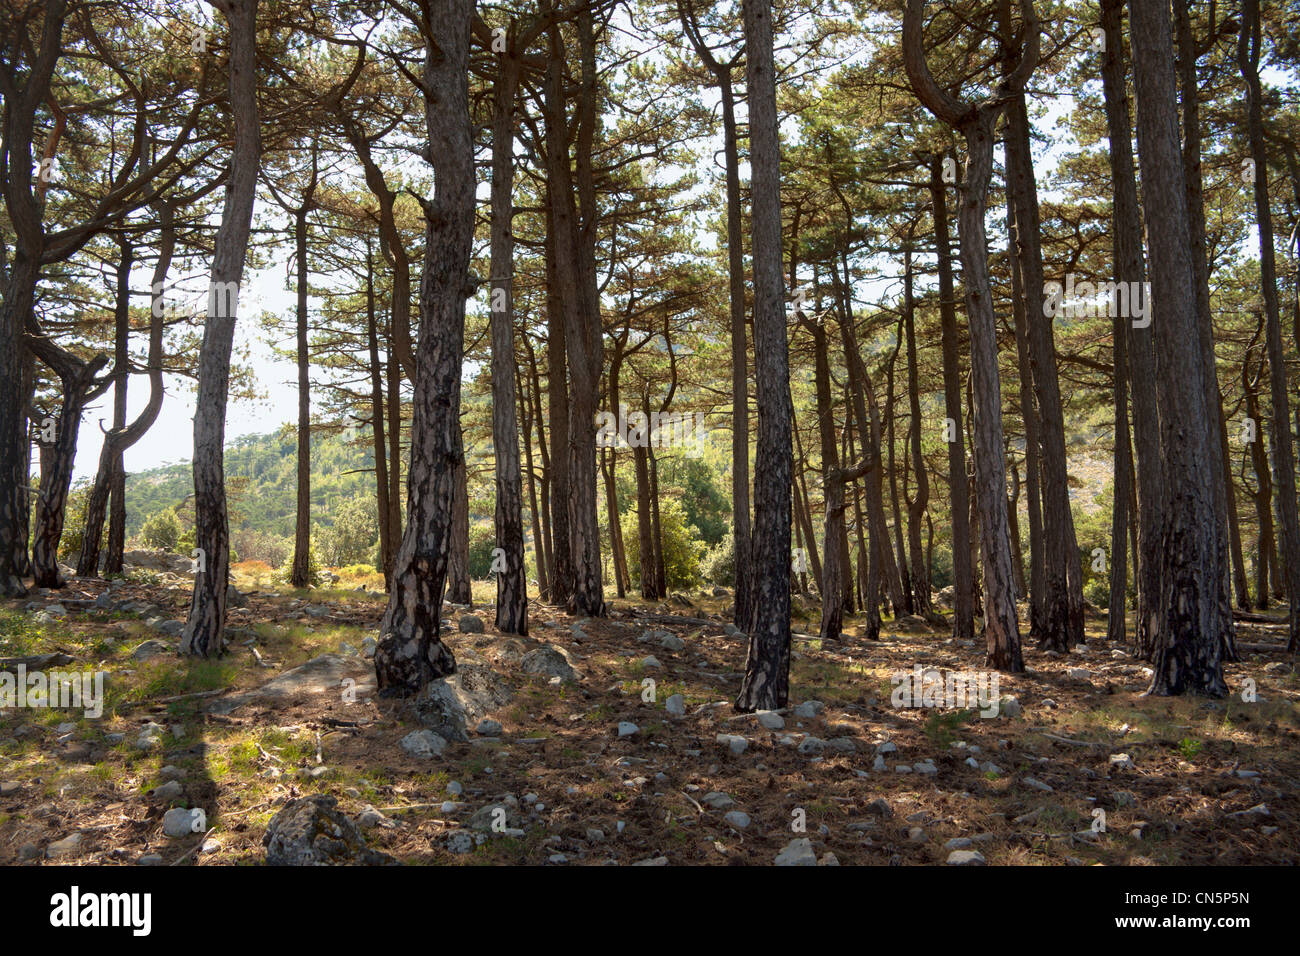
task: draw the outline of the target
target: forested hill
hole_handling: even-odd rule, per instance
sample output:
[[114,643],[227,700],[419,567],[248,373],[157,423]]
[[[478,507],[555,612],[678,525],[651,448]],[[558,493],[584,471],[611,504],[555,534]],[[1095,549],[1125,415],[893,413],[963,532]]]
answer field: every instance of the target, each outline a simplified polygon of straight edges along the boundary
[[[250,529],[278,537],[293,536],[296,504],[296,433],[286,429],[275,433],[245,436],[232,440],[225,448],[225,476],[230,499],[230,530]],[[327,524],[340,503],[358,495],[374,495],[373,455],[366,435],[345,431],[312,431],[311,486],[313,520]],[[188,460],[127,476],[126,490],[128,537],[137,534],[151,514],[181,505],[193,492],[192,465]]]

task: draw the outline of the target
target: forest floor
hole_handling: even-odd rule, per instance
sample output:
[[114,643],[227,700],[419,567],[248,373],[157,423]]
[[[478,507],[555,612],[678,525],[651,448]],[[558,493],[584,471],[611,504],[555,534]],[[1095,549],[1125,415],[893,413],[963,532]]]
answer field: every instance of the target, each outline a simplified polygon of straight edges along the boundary
[[[494,635],[488,586],[476,584],[476,611],[445,609],[456,659],[490,666],[512,698],[489,715],[500,724],[422,758],[399,745],[418,726],[399,703],[374,697],[372,667],[360,650],[377,632],[385,601],[373,592],[346,590],[278,591],[246,576],[247,607],[232,610],[229,655],[207,662],[179,658],[173,631],[188,607],[188,588],[148,575],[119,584],[95,607],[105,582],[74,578],[66,589],[0,603],[0,658],[61,652],[72,661],[55,669],[107,672],[104,714],[37,708],[0,710],[0,862],[217,865],[262,862],[264,832],[279,809],[292,798],[324,792],[361,825],[369,846],[408,864],[770,864],[794,840],[824,864],[942,864],[951,861],[1044,865],[1278,864],[1300,862],[1300,683],[1285,645],[1285,613],[1267,612],[1278,623],[1240,622],[1237,639],[1252,648],[1225,669],[1234,695],[1224,700],[1147,698],[1144,664],[1104,641],[1104,620],[1089,620],[1087,646],[1065,656],[1026,648],[1027,674],[999,675],[1000,715],[986,718],[970,709],[892,707],[890,675],[915,666],[982,672],[984,652],[914,618],[885,623],[880,642],[859,641],[852,618],[839,647],[796,632],[790,708],[775,731],[731,708],[744,666],[745,642],[723,633],[725,597],[690,597],[693,608],[613,600],[611,618],[580,621],[534,602],[528,639]],[[324,653],[355,679],[355,702],[336,688],[279,699],[234,697]],[[557,649],[578,673],[576,681],[526,673],[520,657],[545,643]],[[203,832],[166,837],[161,820],[168,807],[203,808]],[[496,805],[504,807],[510,834],[496,833],[483,822]],[[470,612],[485,621],[485,633],[460,633],[457,619]],[[795,632],[817,630],[806,609],[795,622]],[[685,714],[672,716],[664,704],[677,693]],[[745,739],[738,754],[719,733]],[[1251,679],[1259,696],[1241,699]]]

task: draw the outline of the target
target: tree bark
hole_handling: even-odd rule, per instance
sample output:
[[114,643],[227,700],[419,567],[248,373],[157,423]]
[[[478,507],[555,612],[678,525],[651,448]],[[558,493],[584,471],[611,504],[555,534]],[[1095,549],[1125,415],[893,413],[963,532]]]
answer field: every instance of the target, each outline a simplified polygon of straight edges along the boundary
[[1157,392],[1166,507],[1161,521],[1159,559],[1160,603],[1151,621],[1154,675],[1149,694],[1168,695],[1192,691],[1219,697],[1226,693],[1221,661],[1224,624],[1220,619],[1218,545],[1219,516],[1214,512],[1215,444],[1203,397],[1206,383],[1198,333],[1187,197],[1180,150],[1171,25],[1168,7],[1157,3],[1131,2],[1129,8],[1146,231],[1150,244],[1152,324],[1158,358]]
[[[229,544],[224,471],[224,437],[231,350],[238,311],[239,284],[243,275],[261,155],[261,145],[257,105],[256,34],[257,0],[220,0],[216,4],[226,17],[230,28],[229,93],[234,123],[234,145],[220,228],[215,239],[209,298],[199,362],[199,381],[194,422],[194,471],[196,544],[201,563],[195,577],[191,606],[181,639],[181,652],[205,658],[223,653],[229,564]],[[234,309],[222,291],[234,283]]]
[[784,707],[788,701],[790,653],[790,596],[789,575],[792,453],[788,353],[783,291],[780,189],[780,149],[773,51],[772,8],[769,0],[743,0],[743,13],[747,52],[747,88],[749,101],[754,289],[755,375],[757,386],[758,436],[754,488],[753,576],[745,674],[734,706],[742,712]]
[[455,656],[440,640],[441,611],[453,520],[456,465],[464,460],[460,440],[460,392],[466,298],[473,293],[469,270],[474,228],[475,182],[473,136],[469,106],[468,75],[472,0],[447,0],[435,9],[423,2],[420,11],[427,50],[422,73],[425,118],[435,183],[433,200],[425,203],[425,251],[420,293],[421,321],[414,387],[406,528],[397,558],[394,581],[374,660],[380,692],[392,695],[419,692],[430,681],[456,672]]

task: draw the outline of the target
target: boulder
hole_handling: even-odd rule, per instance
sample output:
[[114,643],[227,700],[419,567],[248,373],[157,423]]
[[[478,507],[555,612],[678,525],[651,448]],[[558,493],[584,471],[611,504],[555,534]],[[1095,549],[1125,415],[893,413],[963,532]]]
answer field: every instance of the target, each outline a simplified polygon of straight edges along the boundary
[[266,862],[270,865],[309,866],[342,865],[380,865],[394,862],[388,855],[369,849],[359,827],[338,809],[336,799],[325,794],[292,800],[272,820],[263,838],[266,849]]

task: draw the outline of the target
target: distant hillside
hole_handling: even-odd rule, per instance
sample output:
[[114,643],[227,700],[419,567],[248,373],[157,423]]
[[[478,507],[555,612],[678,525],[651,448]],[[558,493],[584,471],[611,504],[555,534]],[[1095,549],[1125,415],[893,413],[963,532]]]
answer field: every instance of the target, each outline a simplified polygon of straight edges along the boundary
[[[296,433],[287,429],[277,433],[236,438],[225,449],[225,471],[230,502],[232,532],[243,529],[256,530],[280,537],[293,535],[296,505]],[[368,434],[359,439],[354,432],[315,433],[312,442],[311,490],[313,522],[328,526],[339,503],[355,495],[374,495],[373,456]],[[193,477],[189,460],[128,476],[126,486],[128,536],[137,534],[147,518],[156,512],[174,507],[193,495]]]

